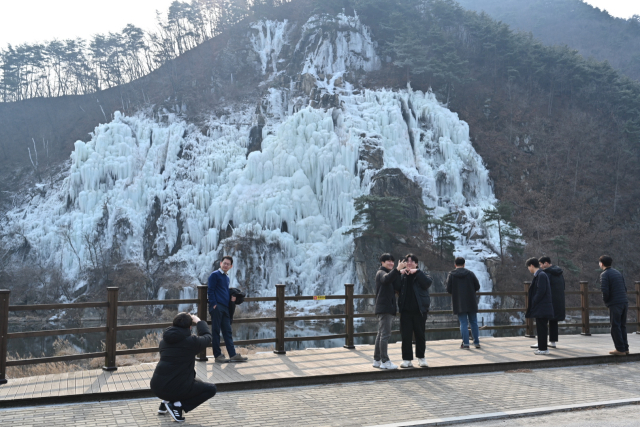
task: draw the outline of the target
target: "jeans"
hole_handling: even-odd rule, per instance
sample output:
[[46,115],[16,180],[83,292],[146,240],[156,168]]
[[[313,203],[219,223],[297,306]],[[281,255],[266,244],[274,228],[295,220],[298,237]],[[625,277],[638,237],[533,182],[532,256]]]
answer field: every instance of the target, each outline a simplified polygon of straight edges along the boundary
[[217,391],[215,384],[204,382],[197,378],[195,380],[190,392],[186,396],[181,398],[180,401],[182,405],[182,408],[186,413],[194,409],[215,395]]
[[550,319],[548,323],[549,325],[549,341],[552,342],[558,342],[559,333],[558,320],[556,320]]
[[388,342],[391,335],[391,326],[394,315],[390,314],[378,314],[377,316],[379,324],[378,331],[375,342],[374,359],[376,361],[380,361],[383,363],[389,361],[388,352]]
[[628,308],[628,303],[624,303],[622,304],[616,304],[609,306],[611,329],[611,334],[616,350],[622,352],[630,351],[627,338],[627,333],[626,324]]
[[219,357],[222,353],[220,347],[220,332],[222,332],[229,358],[233,357],[236,353],[232,337],[232,332],[228,307],[226,307],[220,304],[217,304],[216,308],[211,307],[209,312],[212,320],[212,346],[214,357]]
[[474,344],[479,345],[479,330],[477,320],[477,313],[459,313],[458,316],[463,343],[467,347],[469,344],[469,324],[471,325],[471,329],[474,341]]
[[548,330],[548,324],[549,320],[547,319],[536,318],[536,325],[538,344],[538,350],[543,351],[548,350],[548,344],[547,340]]
[[413,360],[413,353],[412,342],[414,335],[416,343],[415,354],[417,358],[424,358],[426,349],[425,324],[427,317],[426,313],[424,316],[419,312],[402,312],[400,319],[400,327],[402,342],[402,360]]

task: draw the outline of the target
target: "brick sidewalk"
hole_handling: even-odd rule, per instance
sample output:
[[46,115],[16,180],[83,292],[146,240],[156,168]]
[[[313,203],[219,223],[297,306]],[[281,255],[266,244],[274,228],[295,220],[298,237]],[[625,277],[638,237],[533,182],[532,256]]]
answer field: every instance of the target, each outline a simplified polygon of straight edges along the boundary
[[[255,391],[221,393],[188,415],[185,425],[202,426],[366,426],[506,411],[634,398],[640,398],[640,363],[619,364],[513,372],[421,378],[404,380],[391,380]],[[154,399],[0,410],[0,426],[90,427],[124,425],[149,426],[175,425],[169,415],[159,416],[156,412],[159,401]]]

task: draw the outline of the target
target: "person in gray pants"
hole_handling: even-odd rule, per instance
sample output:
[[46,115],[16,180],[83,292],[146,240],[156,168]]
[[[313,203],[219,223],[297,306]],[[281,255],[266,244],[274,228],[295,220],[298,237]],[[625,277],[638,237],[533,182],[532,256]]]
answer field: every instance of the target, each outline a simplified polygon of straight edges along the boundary
[[383,369],[397,369],[398,367],[389,360],[387,349],[388,349],[388,343],[391,333],[391,325],[397,311],[395,291],[394,285],[399,281],[401,275],[400,271],[406,267],[406,262],[400,262],[396,268],[394,268],[395,262],[394,257],[388,253],[381,255],[379,259],[381,266],[378,271],[375,278],[376,292],[375,313],[378,319],[379,324],[379,328],[375,343],[374,358],[373,367]]

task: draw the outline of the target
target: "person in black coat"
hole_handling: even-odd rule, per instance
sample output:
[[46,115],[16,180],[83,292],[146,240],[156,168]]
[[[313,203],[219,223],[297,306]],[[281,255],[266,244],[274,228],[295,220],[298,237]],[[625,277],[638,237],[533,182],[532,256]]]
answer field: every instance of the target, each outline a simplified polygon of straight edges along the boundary
[[547,275],[541,270],[539,261],[535,258],[529,258],[526,262],[526,266],[534,276],[533,280],[529,289],[529,306],[525,315],[526,318],[535,318],[538,338],[538,349],[534,351],[534,354],[549,354],[547,341],[548,329],[548,320],[554,318],[551,290],[549,279]]
[[603,271],[600,276],[601,288],[603,299],[610,312],[611,334],[616,349],[609,354],[622,356],[629,354],[629,348],[627,336],[626,324],[628,308],[628,301],[626,284],[622,275],[618,270],[612,268],[612,257],[604,255],[599,258],[599,266]]
[[379,323],[378,328],[378,332],[375,342],[373,367],[384,369],[397,369],[397,365],[393,364],[388,357],[388,342],[391,335],[391,325],[396,313],[396,301],[395,290],[401,275],[400,271],[406,267],[406,263],[400,262],[396,268],[394,268],[395,262],[394,258],[390,253],[385,253],[380,256],[379,260],[381,264],[375,278],[376,292],[375,307],[374,311]]
[[402,355],[403,361],[400,368],[412,368],[413,353],[412,340],[414,335],[416,343],[415,353],[420,367],[428,367],[425,356],[426,344],[425,325],[430,305],[429,289],[432,283],[432,279],[418,268],[418,258],[412,254],[408,254],[405,258],[406,266],[401,272],[401,277],[396,287],[399,292],[398,304],[400,312],[400,327],[402,342]]
[[474,341],[474,346],[480,349],[479,334],[479,330],[477,320],[478,305],[476,299],[476,292],[480,290],[480,285],[478,280],[474,273],[465,268],[465,259],[457,256],[454,262],[456,269],[450,272],[447,278],[446,283],[447,292],[452,295],[452,305],[453,313],[458,315],[462,339],[461,349],[469,349],[469,324],[470,324]]
[[[554,319],[549,319],[549,342],[548,346],[552,348],[557,348],[556,342],[557,343],[559,336],[558,321],[564,321],[566,316],[565,305],[565,281],[563,275],[563,270],[559,267],[551,264],[551,260],[549,256],[544,256],[539,259],[541,268],[546,273],[549,278],[550,282],[554,315]],[[531,347],[537,349],[537,345]]]
[[[203,382],[196,377],[195,368],[195,356],[211,345],[212,336],[206,322],[201,320],[197,316],[186,313],[180,313],[173,319],[173,325],[165,330],[159,346],[160,350],[160,360],[155,369],[150,382],[151,391],[158,397],[163,400],[158,411],[161,415],[168,411],[174,420],[180,422],[184,421],[183,412],[189,412],[216,394],[217,390],[215,384]],[[191,335],[191,325],[196,325],[198,336]]]

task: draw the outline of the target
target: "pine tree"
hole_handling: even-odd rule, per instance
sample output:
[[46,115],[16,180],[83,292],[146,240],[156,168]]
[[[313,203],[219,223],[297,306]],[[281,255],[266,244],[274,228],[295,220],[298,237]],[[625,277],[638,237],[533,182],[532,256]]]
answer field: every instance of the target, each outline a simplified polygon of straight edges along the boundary
[[567,236],[563,235],[557,235],[552,240],[553,246],[553,250],[556,255],[557,263],[563,266],[575,274],[579,273],[579,269],[571,260],[566,257],[574,251],[571,251],[568,244],[568,240]]
[[396,233],[401,234],[406,233],[409,222],[404,212],[407,206],[399,197],[385,197],[370,195],[364,195],[355,199],[354,204],[357,213],[353,221],[354,224],[359,224],[344,234],[373,235],[382,235],[392,233]]
[[453,252],[455,248],[454,243],[456,239],[455,233],[459,230],[456,224],[456,220],[459,212],[453,212],[447,214],[440,218],[435,220],[435,236],[434,240],[441,259],[448,259],[453,258]]
[[520,237],[514,225],[510,222],[513,214],[513,205],[501,202],[494,208],[484,209],[483,212],[484,213],[483,220],[488,227],[497,227],[499,238],[499,246],[501,261],[504,264],[505,255],[505,251],[510,252],[512,255],[517,253],[522,254],[523,246],[519,241]]

